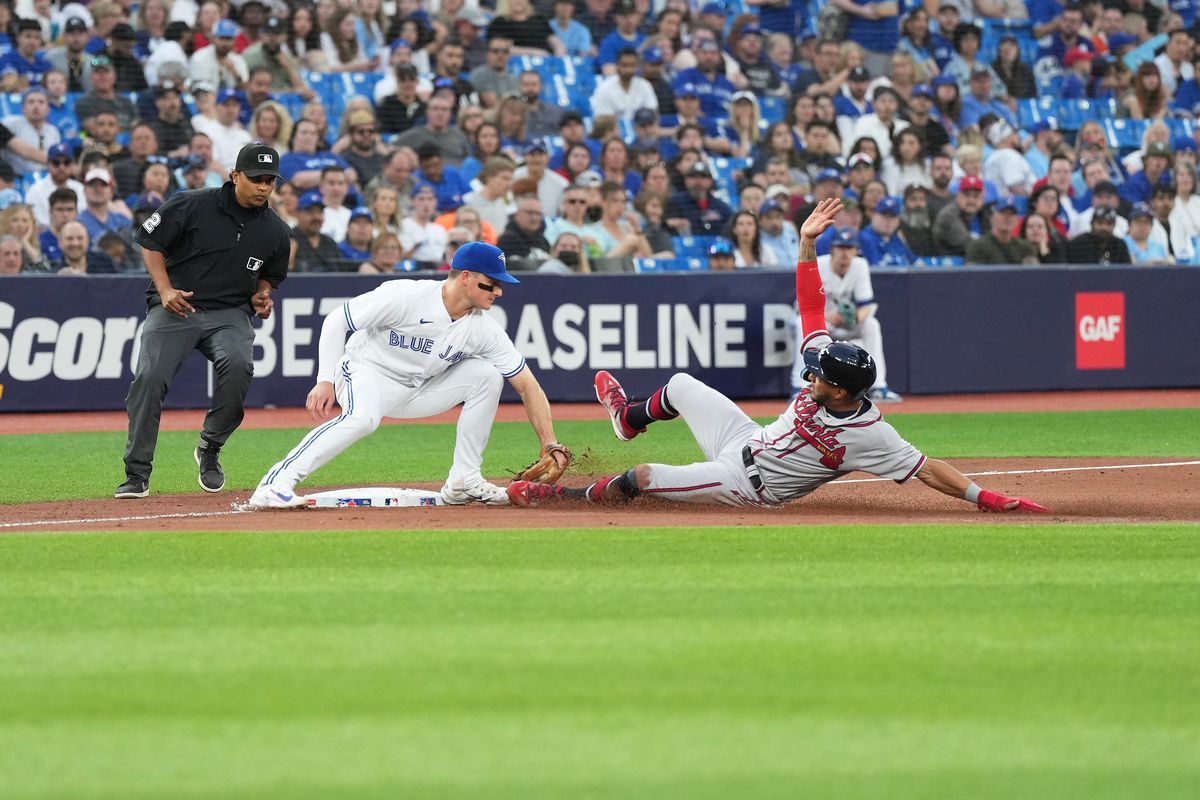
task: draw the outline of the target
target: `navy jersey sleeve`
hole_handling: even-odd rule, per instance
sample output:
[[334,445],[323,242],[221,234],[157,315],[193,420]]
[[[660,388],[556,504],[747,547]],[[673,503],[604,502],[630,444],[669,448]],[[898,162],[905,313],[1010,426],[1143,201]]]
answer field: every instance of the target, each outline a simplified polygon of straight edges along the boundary
[[134,229],[134,241],[144,248],[165,254],[184,233],[188,215],[189,200],[186,193],[178,193],[167,201],[139,226]]

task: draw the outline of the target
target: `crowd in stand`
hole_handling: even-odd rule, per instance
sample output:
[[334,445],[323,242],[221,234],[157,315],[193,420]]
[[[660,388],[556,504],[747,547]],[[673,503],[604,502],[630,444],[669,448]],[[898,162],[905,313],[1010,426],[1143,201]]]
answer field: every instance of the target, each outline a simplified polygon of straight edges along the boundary
[[[845,208],[817,251],[826,255],[838,230],[855,229],[858,252],[872,267],[929,263],[1196,263],[1200,221],[1197,169],[1196,0],[829,0],[501,0],[495,5],[477,0],[119,0],[0,0],[0,89],[8,114],[0,122],[0,272],[122,273],[144,270],[130,232],[175,191],[222,185],[240,147],[255,140],[279,149],[282,175],[271,205],[294,230],[294,272],[384,272],[445,267],[457,247],[475,239],[500,244],[513,267],[567,274],[698,256],[709,269],[790,267],[797,259],[799,226],[821,198],[842,196]],[[1098,110],[1074,121],[1031,112],[1040,98]],[[1133,146],[1114,140],[1113,120],[1140,134]]]

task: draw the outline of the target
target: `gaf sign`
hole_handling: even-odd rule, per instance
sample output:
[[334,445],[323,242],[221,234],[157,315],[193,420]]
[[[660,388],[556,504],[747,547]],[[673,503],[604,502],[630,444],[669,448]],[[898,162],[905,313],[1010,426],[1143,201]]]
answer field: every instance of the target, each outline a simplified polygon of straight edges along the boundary
[[1076,368],[1081,370],[1102,369],[1125,369],[1125,297],[1123,292],[1090,293],[1079,291],[1076,295]]

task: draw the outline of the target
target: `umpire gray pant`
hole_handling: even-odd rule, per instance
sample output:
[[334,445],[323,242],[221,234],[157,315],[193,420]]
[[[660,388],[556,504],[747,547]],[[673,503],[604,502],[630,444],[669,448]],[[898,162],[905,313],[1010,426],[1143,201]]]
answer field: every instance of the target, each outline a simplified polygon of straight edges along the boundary
[[162,406],[171,382],[191,351],[198,350],[214,365],[216,380],[211,407],[204,421],[202,438],[219,447],[223,445],[244,418],[244,401],[253,377],[253,330],[248,313],[236,308],[198,311],[183,319],[158,305],[150,309],[142,332],[140,350],[135,376],[126,399],[129,420],[127,444],[124,459],[127,476],[149,480],[159,430]]

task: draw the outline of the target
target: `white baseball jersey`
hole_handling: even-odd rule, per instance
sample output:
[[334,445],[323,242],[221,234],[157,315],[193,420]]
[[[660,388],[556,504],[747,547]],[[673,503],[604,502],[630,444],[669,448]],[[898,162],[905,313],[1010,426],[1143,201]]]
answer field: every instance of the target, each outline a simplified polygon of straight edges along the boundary
[[347,325],[352,334],[346,345],[346,355],[354,362],[368,366],[407,387],[417,387],[467,357],[475,357],[490,363],[507,379],[524,369],[525,362],[504,330],[480,309],[475,309],[457,320],[451,320],[441,296],[443,281],[413,281],[400,279],[386,282],[375,289],[348,301],[344,307]]
[[[844,308],[857,308],[875,303],[869,265],[865,258],[858,256],[853,257],[845,275],[839,276],[832,267],[830,254],[817,257],[818,268],[826,293],[826,317],[831,325],[835,313]],[[845,330],[854,332],[859,326],[854,325]]]

